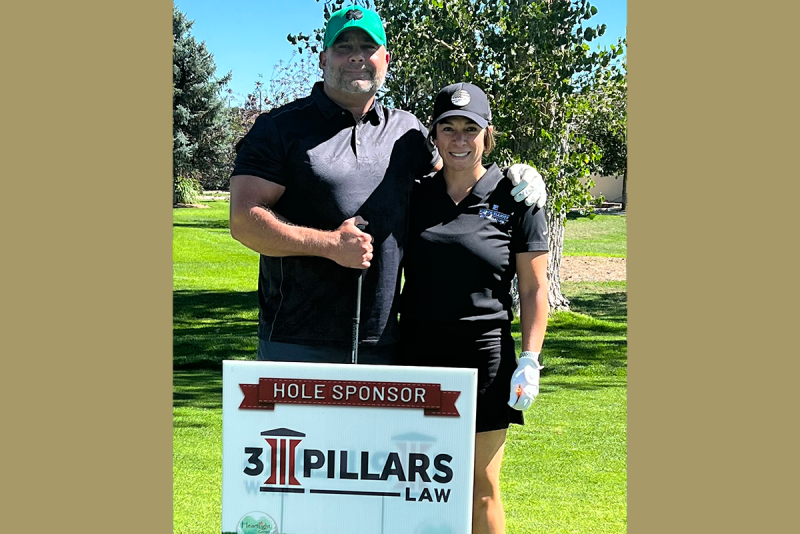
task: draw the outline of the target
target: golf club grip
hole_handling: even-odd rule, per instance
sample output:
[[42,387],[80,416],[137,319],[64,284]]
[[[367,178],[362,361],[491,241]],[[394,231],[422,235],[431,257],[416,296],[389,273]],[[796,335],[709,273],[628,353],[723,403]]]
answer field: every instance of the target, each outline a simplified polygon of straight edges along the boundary
[[[354,302],[354,311],[352,335],[351,345],[352,349],[351,354],[351,360],[353,364],[357,364],[358,341],[359,333],[359,328],[361,308],[361,301],[362,283],[365,270],[360,269],[357,276],[356,292]],[[366,224],[356,224],[356,227],[363,232],[366,228]]]
[[[356,227],[357,228],[362,231],[366,230],[367,226],[366,224],[357,224]],[[364,271],[367,269],[361,269],[359,275],[359,279],[364,277]],[[359,290],[359,297],[361,296],[360,294],[361,292],[359,288]],[[359,280],[358,284],[361,284],[360,280]]]
[[354,322],[352,336],[352,344],[351,359],[353,364],[357,364],[357,360],[359,327],[357,322]]

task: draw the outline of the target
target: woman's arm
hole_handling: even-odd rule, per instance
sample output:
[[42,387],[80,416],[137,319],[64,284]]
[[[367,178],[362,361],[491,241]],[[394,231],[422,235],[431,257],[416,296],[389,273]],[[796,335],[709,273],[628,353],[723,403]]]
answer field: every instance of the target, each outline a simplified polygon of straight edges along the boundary
[[517,410],[527,410],[539,392],[539,380],[541,365],[538,358],[542,345],[547,325],[549,308],[547,271],[548,255],[546,251],[521,253],[516,255],[516,261],[520,302],[520,322],[522,338],[522,349],[517,368],[512,375],[508,405]]
[[548,300],[548,282],[547,277],[548,255],[547,251],[516,253],[516,264],[520,304],[520,327],[522,338],[522,351],[540,352],[543,342],[548,320],[549,305]]

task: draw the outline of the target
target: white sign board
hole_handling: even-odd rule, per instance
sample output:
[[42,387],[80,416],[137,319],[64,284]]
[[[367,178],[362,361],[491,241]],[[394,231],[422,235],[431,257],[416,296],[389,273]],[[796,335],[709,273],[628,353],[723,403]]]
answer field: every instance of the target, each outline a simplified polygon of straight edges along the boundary
[[223,449],[222,532],[242,534],[468,534],[471,528],[477,370],[366,365],[223,361]]

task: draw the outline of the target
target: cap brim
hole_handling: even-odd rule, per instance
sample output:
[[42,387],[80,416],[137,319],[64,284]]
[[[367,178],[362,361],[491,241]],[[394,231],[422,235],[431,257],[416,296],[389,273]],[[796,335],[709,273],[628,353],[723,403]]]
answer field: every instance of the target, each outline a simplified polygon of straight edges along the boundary
[[468,118],[472,120],[482,128],[486,128],[489,123],[486,119],[475,113],[470,111],[458,110],[451,110],[446,112],[445,112],[435,119],[432,125],[436,124],[446,117],[456,116],[460,116]]
[[382,43],[379,37],[374,34],[374,33],[359,26],[345,26],[335,33],[328,43],[325,47],[327,48],[334,44],[339,35],[348,30],[360,30],[367,34],[377,45],[381,46],[385,46],[385,43]]

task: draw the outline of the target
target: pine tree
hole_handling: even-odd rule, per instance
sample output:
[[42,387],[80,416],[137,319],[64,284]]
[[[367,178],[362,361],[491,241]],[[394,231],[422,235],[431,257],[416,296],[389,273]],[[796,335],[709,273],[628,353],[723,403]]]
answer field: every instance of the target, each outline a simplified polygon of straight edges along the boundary
[[215,76],[216,65],[204,42],[198,43],[190,33],[194,21],[189,20],[178,8],[173,7],[173,166],[174,202],[191,201],[192,189],[198,190],[201,178],[209,179],[229,171],[226,167],[228,147],[231,141],[227,117],[228,112],[220,92],[232,77],[230,72],[218,80]]

